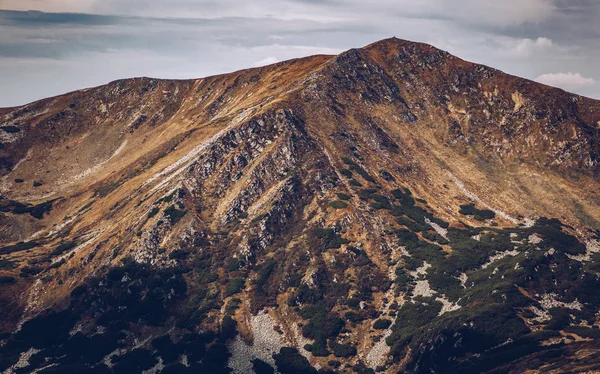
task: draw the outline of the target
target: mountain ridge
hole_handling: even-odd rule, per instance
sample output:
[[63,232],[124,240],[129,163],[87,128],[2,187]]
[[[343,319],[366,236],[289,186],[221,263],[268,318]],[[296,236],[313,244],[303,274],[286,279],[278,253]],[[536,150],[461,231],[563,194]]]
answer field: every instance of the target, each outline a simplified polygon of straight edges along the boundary
[[[338,55],[318,54],[308,56],[295,58],[262,66],[246,68],[230,72],[221,73],[200,78],[159,78],[144,76],[117,79],[104,84],[79,89],[19,105],[7,107],[0,107],[0,111],[4,112],[20,108],[42,102],[52,99],[69,95],[79,92],[84,92],[123,82],[135,80],[169,81],[176,82],[186,82],[212,78],[216,78],[224,76],[288,64],[295,61],[301,61],[316,58],[334,58]],[[379,47],[393,43],[404,45],[416,45],[423,49],[428,49],[431,51],[441,52],[453,58],[469,65],[488,69],[532,83],[536,85],[547,87],[556,90],[563,91],[568,94],[580,97],[588,100],[599,101],[593,98],[574,93],[564,89],[535,81],[531,79],[515,75],[489,66],[484,64],[464,60],[451,54],[428,43],[412,41],[395,37],[389,38],[380,40],[359,48],[352,48],[345,52],[360,50],[378,49]]]
[[[201,79],[172,81],[141,78],[120,81],[0,111],[2,186],[0,229],[0,299],[6,306],[0,326],[6,334],[1,370],[16,370],[14,361],[33,348],[34,364],[108,372],[160,364],[167,370],[252,370],[265,364],[286,373],[308,365],[344,372],[373,369],[447,372],[497,370],[505,365],[538,365],[535,354],[557,348],[566,362],[574,356],[570,343],[586,346],[599,322],[593,311],[600,307],[593,293],[600,285],[593,275],[600,247],[598,177],[600,103],[461,60],[431,46],[391,38],[335,56],[316,56]],[[78,356],[66,361],[53,354],[71,350],[72,335],[93,346],[96,329],[116,348],[99,358]],[[45,318],[62,320],[44,344],[34,342],[31,334],[46,325]],[[193,347],[216,351],[185,365],[183,357],[195,357]],[[131,340],[159,339],[163,339],[141,348]],[[276,339],[266,338],[264,328],[280,330]],[[510,327],[505,332],[493,327],[500,322]],[[130,354],[143,354],[143,364]]]

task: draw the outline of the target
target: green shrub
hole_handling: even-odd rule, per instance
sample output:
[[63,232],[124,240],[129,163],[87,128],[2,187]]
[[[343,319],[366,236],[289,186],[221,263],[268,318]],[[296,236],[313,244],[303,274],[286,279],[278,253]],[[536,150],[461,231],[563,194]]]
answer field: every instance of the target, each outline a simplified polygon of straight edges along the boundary
[[311,344],[305,344],[304,349],[312,353],[313,356],[318,357],[325,357],[329,356],[330,353],[327,348],[324,341],[319,340]]
[[396,189],[391,191],[391,193],[396,199],[400,201],[403,206],[414,206],[416,202],[415,201],[410,190],[406,189]]
[[307,306],[300,310],[299,315],[303,318],[309,321],[302,326],[302,330],[303,336],[315,340],[311,347],[313,355],[318,356],[328,356],[326,340],[330,338],[332,339],[338,336],[345,324],[345,322],[334,313],[326,306],[324,302],[320,302],[316,304]]
[[185,260],[190,256],[190,252],[188,250],[178,249],[169,254],[169,258],[181,261]]
[[452,301],[458,300],[463,294],[463,289],[460,280],[452,276],[451,276],[438,271],[434,272],[430,272],[427,276],[428,281],[429,280],[431,288],[441,293],[442,293]]
[[375,321],[373,325],[373,328],[379,330],[384,330],[390,327],[392,323],[392,321],[388,319],[379,319]]
[[162,359],[165,364],[171,363],[176,361],[179,357],[182,352],[182,347],[173,343],[169,335],[168,334],[163,336],[153,339],[151,343],[152,347],[156,349],[158,354]]
[[337,193],[337,197],[341,200],[347,201],[351,199],[351,196],[343,193]]
[[234,337],[237,333],[237,323],[230,315],[226,315],[223,319],[223,321],[221,327],[221,340],[224,342]]
[[423,233],[422,231],[422,236],[426,239],[430,240],[431,241],[436,241],[437,239],[437,233],[429,231],[424,231]]
[[476,210],[475,205],[474,203],[470,203],[468,204],[460,205],[460,208],[459,213],[465,215],[474,215]]
[[14,277],[10,276],[0,276],[0,285],[5,284],[11,284],[16,282],[16,280]]
[[410,271],[414,271],[420,267],[423,266],[424,262],[422,259],[419,259],[415,257],[407,257],[409,258],[405,258],[405,268]]
[[363,185],[363,184],[353,179],[349,181],[350,185],[357,187],[362,187]]
[[404,247],[410,248],[417,247],[419,243],[419,239],[418,236],[414,233],[408,230],[402,229],[400,229],[396,231],[396,235],[398,240],[399,245],[406,246]]
[[30,249],[38,246],[39,244],[38,243],[34,241],[29,241],[31,242],[20,242],[16,244],[0,248],[0,255],[10,254],[16,252],[18,252]]
[[30,213],[32,208],[29,206],[23,204],[17,203],[13,206],[12,213],[17,214],[23,214]]
[[164,214],[169,220],[172,225],[174,225],[178,222],[187,214],[187,210],[178,210],[173,204],[166,209],[165,210]]
[[447,228],[449,227],[449,223],[441,219],[434,217],[430,217],[429,219],[433,222],[439,225],[440,227],[448,229]]
[[384,209],[389,210],[393,209],[388,199],[376,194],[371,194],[371,198],[376,201],[370,204],[373,209],[379,210]]
[[470,204],[460,205],[460,209],[459,213],[466,215],[472,215],[475,219],[479,221],[483,221],[488,219],[492,219],[496,216],[494,212],[490,210],[484,209],[485,210],[480,210],[476,208],[474,203],[468,203]]
[[521,312],[523,313],[521,313],[524,318],[531,319],[535,317],[537,315],[534,312],[529,309],[526,309]]
[[29,213],[31,216],[37,219],[42,219],[45,214],[51,211],[52,207],[52,203],[53,202],[49,201],[37,205],[33,207]]
[[34,206],[24,204],[14,201],[9,201],[7,205],[1,206],[0,211],[4,211],[7,212],[12,210],[12,213],[17,214],[29,214],[33,217],[37,219],[42,219],[45,214],[52,210],[52,201],[48,201]]
[[487,210],[479,210],[474,216],[475,219],[479,221],[484,221],[486,220],[495,218],[496,215],[495,212],[485,209]]
[[77,241],[65,241],[67,242],[63,242],[56,247],[51,253],[52,256],[57,256],[62,254],[72,249],[77,245]]
[[372,195],[376,193],[379,190],[372,188],[366,188],[358,191],[358,195],[361,200],[367,201],[371,199],[372,199]]
[[343,201],[339,200],[337,200],[329,203],[329,205],[335,209],[344,209],[348,207],[348,204]]
[[114,365],[113,369],[115,373],[138,372],[142,372],[155,366],[158,361],[152,354],[150,351],[141,348],[137,348],[121,356],[117,355],[111,356],[111,361]]
[[13,181],[16,183],[24,183],[24,180],[20,178],[17,178]]
[[357,172],[365,181],[373,183],[376,183],[376,181],[367,171],[362,168],[358,166],[350,169],[353,170]]
[[255,374],[274,374],[275,370],[267,363],[266,362],[259,359],[255,359],[253,360],[252,361],[252,367]]
[[43,268],[36,266],[26,266],[20,269],[21,273],[20,276],[24,276],[35,275],[39,274],[43,269]]
[[340,344],[334,341],[332,341],[329,345],[332,350],[335,357],[342,358],[354,356],[358,353],[355,347],[351,345],[344,344]]
[[367,367],[362,361],[360,361],[355,365],[352,367],[353,371],[358,374],[375,374],[375,371],[371,368]]
[[371,177],[369,173],[356,163],[350,159],[346,157],[341,158],[345,164],[346,163],[349,167],[350,171],[356,172],[357,173],[367,181],[373,183],[377,182],[376,181],[373,177]]
[[349,158],[347,157],[342,157],[342,161],[346,164],[350,166],[353,166],[358,165],[356,163]]
[[234,257],[229,260],[227,267],[228,272],[233,272],[239,270],[241,266],[241,262],[238,257]]
[[230,279],[226,289],[226,296],[231,296],[242,291],[244,287],[245,283],[244,279],[240,278],[232,278],[234,279]]
[[370,196],[371,199],[375,201],[380,203],[384,203],[389,204],[389,200],[387,197],[374,193],[373,192]]
[[574,255],[585,253],[586,249],[585,245],[579,242],[577,238],[566,233],[561,230],[560,227],[549,225],[541,225],[539,222],[530,230],[542,236],[544,240],[538,246],[543,249],[553,248],[558,251]]
[[431,241],[436,242],[441,245],[444,245],[449,244],[449,241],[437,233],[437,232],[429,230],[431,231],[423,231],[422,234],[424,238]]
[[407,291],[408,289],[408,285],[412,280],[406,272],[405,270],[400,267],[397,267],[395,272],[396,276],[396,277],[394,281],[398,286],[399,290],[403,291]]
[[165,202],[170,203],[173,199],[175,196],[176,192],[174,192],[169,195],[158,200],[159,204],[161,202]]
[[416,246],[412,244],[406,245],[405,244],[406,248],[414,259],[425,261],[429,263],[433,263],[441,261],[445,258],[445,252],[439,246],[422,241],[418,241]]
[[322,228],[318,228],[314,230],[314,234],[321,240],[326,250],[327,249],[336,249],[340,248],[342,244],[346,244],[350,242],[343,238],[332,229],[326,228],[328,229]]
[[340,173],[344,176],[348,178],[352,178],[353,174],[351,170],[347,169],[343,169],[339,171],[341,172]]
[[390,181],[391,182],[395,181],[395,178],[387,171],[383,169],[381,171],[380,169],[380,174],[386,181]]
[[296,348],[286,347],[282,347],[279,353],[273,355],[277,369],[282,374],[296,374],[300,373],[307,374],[318,374],[317,370],[312,367],[307,359],[299,353]]
[[157,215],[160,210],[158,207],[153,207],[148,214],[148,218],[151,218]]
[[17,267],[16,263],[13,261],[6,259],[0,259],[0,270],[11,270]]
[[559,308],[554,308],[550,310],[552,318],[545,327],[546,330],[553,330],[557,331],[562,330],[570,325],[570,314],[567,310]]
[[359,297],[352,296],[346,300],[346,305],[355,310],[359,308],[360,304],[361,301]]
[[420,328],[430,324],[437,316],[443,304],[437,302],[431,303],[434,305],[428,305],[419,302],[415,303],[406,303],[398,311],[396,321],[392,327],[392,334],[386,338],[386,343],[392,347],[392,352],[395,356],[400,355],[403,349],[411,340],[413,336],[418,335]]
[[255,282],[257,291],[260,293],[264,293],[264,287],[269,285],[269,279],[273,273],[275,269],[277,264],[275,260],[271,258],[267,259],[261,264],[256,267],[256,274],[257,274]]
[[425,219],[425,218],[429,218],[433,216],[430,214],[424,209],[420,207],[416,206],[403,206],[403,210],[404,214],[414,221],[419,223],[423,223],[424,225]]
[[364,320],[365,318],[365,316],[363,314],[354,312],[353,311],[349,311],[344,314],[344,318],[348,321],[352,323],[358,323]]
[[[396,217],[396,222],[400,225],[406,226],[410,231],[415,232],[421,232],[427,230],[427,226],[424,224],[420,224],[415,222],[409,218],[403,215],[403,212],[401,211],[399,215],[402,215],[397,218]],[[396,216],[395,210],[398,208],[394,208],[393,210],[392,208],[392,214]]]
[[15,126],[10,125],[8,126],[0,126],[0,129],[6,132],[7,133],[16,133],[21,131],[21,129],[20,128]]
[[66,262],[66,260],[64,258],[50,265],[47,269],[53,269],[58,268],[65,264]]

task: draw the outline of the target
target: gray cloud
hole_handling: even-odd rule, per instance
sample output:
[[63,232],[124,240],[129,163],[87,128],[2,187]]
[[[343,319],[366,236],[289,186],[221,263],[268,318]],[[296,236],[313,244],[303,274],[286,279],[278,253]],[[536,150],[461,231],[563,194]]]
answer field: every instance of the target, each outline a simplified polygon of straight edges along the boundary
[[600,76],[596,67],[600,58],[600,27],[595,20],[600,13],[600,5],[591,0],[506,0],[501,2],[488,0],[454,0],[451,5],[445,0],[380,0],[369,2],[354,0],[283,0],[276,2],[260,0],[250,2],[239,0],[145,0],[0,0],[0,106],[24,104],[29,101],[83,87],[102,84],[115,79],[141,75],[168,78],[194,78],[317,53],[333,54],[391,36],[430,43],[466,59],[496,67],[513,74],[533,79],[542,76],[570,72],[589,79],[582,85],[555,84],[588,96],[600,97]]
[[439,17],[484,24],[503,25],[514,25],[526,22],[538,22],[548,19],[557,9],[577,9],[573,6],[558,6],[551,0],[505,0],[501,1],[491,0],[455,0],[451,2],[442,0],[380,0],[373,2],[358,0],[281,0],[276,2],[265,0],[248,1],[234,0],[173,0],[169,1],[159,0],[0,0],[0,9],[27,10],[32,9],[50,12],[71,12],[161,17],[192,18],[243,17],[261,18],[268,16],[286,19],[338,20],[346,18],[357,19],[367,14],[376,14],[380,16],[394,14],[418,17]]
[[593,85],[597,82],[592,78],[588,78],[584,77],[579,73],[566,72],[568,73],[555,73],[543,74],[539,76],[535,79],[536,81],[544,84],[558,87],[562,88],[566,90],[576,90],[584,87]]

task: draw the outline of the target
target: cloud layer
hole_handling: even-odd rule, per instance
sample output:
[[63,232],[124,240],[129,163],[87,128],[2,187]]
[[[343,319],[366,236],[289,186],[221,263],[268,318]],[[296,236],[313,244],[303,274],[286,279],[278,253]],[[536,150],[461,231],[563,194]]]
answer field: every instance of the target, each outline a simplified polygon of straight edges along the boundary
[[141,75],[165,78],[195,78],[318,53],[333,54],[391,36],[430,43],[468,60],[486,64],[514,74],[600,98],[598,63],[600,59],[600,27],[596,20],[600,13],[600,4],[593,0],[453,0],[379,0],[367,2],[356,0],[281,0],[276,2],[264,0],[246,1],[238,0],[0,0],[0,106],[17,105],[67,91],[105,83],[111,80]]
[[543,74],[537,77],[535,80],[540,83],[565,89],[565,90],[572,91],[579,89],[583,87],[595,85],[596,81],[592,78],[583,77],[580,73],[575,73],[569,72],[567,73],[553,73]]

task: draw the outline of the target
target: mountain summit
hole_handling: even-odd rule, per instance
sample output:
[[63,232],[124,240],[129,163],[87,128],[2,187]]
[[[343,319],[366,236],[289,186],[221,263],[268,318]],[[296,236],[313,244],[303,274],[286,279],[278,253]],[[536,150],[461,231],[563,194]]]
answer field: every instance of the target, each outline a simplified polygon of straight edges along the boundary
[[0,109],[0,370],[9,373],[308,373],[327,372],[502,373],[535,370],[552,372],[600,370],[600,264],[600,102],[462,60],[432,46],[392,38],[336,56],[315,56],[198,80],[128,79],[43,100],[21,107]]

